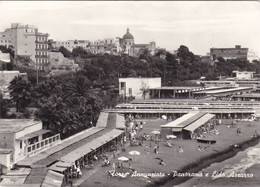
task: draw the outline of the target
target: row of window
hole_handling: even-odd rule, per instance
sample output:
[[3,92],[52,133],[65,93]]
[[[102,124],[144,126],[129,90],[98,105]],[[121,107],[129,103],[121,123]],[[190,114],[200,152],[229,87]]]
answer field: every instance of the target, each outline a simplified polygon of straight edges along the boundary
[[47,37],[36,37],[36,40],[39,41],[47,41]]
[[47,64],[48,63],[48,59],[46,59],[36,58],[36,64]]
[[46,44],[36,44],[36,48],[39,49],[48,49],[48,45]]
[[1,40],[0,42],[3,43],[11,43],[11,41],[9,40]]
[[47,56],[47,54],[48,56],[47,51],[38,51],[40,52],[36,51],[36,55],[43,56]]
[[[242,51],[234,50],[218,50],[216,51],[215,52],[216,53],[220,52],[223,53],[228,53],[232,54],[237,53],[247,53],[247,51],[246,50]],[[214,54],[214,50],[213,52]]]
[[39,68],[37,69],[39,70],[44,70],[46,68],[43,66],[35,66],[35,69]]

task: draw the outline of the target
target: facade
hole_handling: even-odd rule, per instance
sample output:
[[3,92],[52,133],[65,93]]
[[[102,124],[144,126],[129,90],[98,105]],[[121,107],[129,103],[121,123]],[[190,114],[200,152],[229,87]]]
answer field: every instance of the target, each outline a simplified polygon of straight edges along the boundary
[[87,40],[68,40],[66,41],[54,41],[52,42],[52,46],[57,49],[58,49],[62,46],[69,50],[71,52],[72,52],[74,48],[81,47],[86,50],[90,48],[89,47],[91,43]]
[[221,57],[225,59],[225,60],[230,59],[238,59],[247,60],[248,52],[248,48],[241,48],[241,46],[240,45],[236,45],[235,48],[211,48],[210,50],[210,54],[211,58],[215,60],[216,59],[219,57]]
[[143,53],[147,52],[153,56],[156,52],[156,43],[153,41],[147,44],[135,44],[134,38],[132,34],[130,32],[128,27],[127,30],[126,35],[125,33],[121,39],[121,37],[111,38],[105,38],[101,40],[98,40],[91,42],[87,40],[78,40],[56,41],[52,41],[51,43],[54,49],[58,49],[62,46],[69,50],[71,53],[74,48],[78,47],[82,47],[84,49],[88,52],[90,52],[94,54],[104,54],[104,53],[116,55],[125,54],[127,54],[131,56],[138,56]]
[[252,80],[253,78],[253,74],[256,72],[244,71],[233,71],[233,77],[234,77],[239,80]]
[[0,45],[4,45],[8,47],[12,46],[14,51],[15,51],[15,55],[24,56],[28,56],[31,60],[35,62],[34,68],[36,69],[45,70],[45,68],[48,64],[48,36],[50,36],[46,33],[42,33],[38,32],[38,28],[34,26],[30,25],[25,25],[18,23],[12,23],[10,28],[6,29],[5,31],[0,33]]
[[[4,165],[8,168],[12,168],[12,166],[18,162],[26,157],[36,154],[41,151],[60,142],[60,138],[59,134],[52,136],[48,135],[49,130],[43,129],[42,122],[29,119],[0,119],[0,129],[1,127],[0,136],[0,145],[1,153],[0,151],[1,157],[0,164]],[[11,152],[9,159],[6,155]]]
[[[161,78],[119,78],[119,93],[121,96],[128,97],[135,97],[136,99],[149,98],[150,96],[148,90],[149,89],[154,88],[161,87]],[[142,90],[147,90],[147,92],[145,92],[145,95],[143,95],[144,91]]]

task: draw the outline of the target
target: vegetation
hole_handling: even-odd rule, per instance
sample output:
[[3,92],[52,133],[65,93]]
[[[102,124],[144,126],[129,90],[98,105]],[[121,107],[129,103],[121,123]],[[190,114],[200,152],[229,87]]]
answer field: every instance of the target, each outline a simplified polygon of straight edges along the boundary
[[[167,86],[184,84],[184,80],[199,79],[202,75],[208,79],[213,79],[219,75],[226,76],[231,76],[233,70],[248,70],[260,72],[260,61],[254,61],[254,64],[244,60],[225,60],[220,58],[212,64],[209,62],[205,62],[198,56],[189,51],[188,47],[184,46],[180,46],[176,55],[170,53],[165,51],[159,51],[156,55],[152,56],[147,53],[142,54],[137,58],[126,55],[119,56],[104,54],[91,54],[87,52],[82,48],[76,48],[71,52],[62,46],[59,50],[66,57],[75,59],[82,69],[74,74],[66,74],[58,76],[54,78],[47,78],[43,72],[39,72],[39,84],[36,83],[36,71],[27,68],[23,69],[19,66],[13,66],[17,69],[28,74],[28,81],[17,77],[12,81],[10,87],[12,101],[16,103],[16,111],[24,113],[24,117],[29,115],[28,106],[38,108],[34,115],[42,121],[45,127],[52,130],[57,133],[61,133],[61,137],[65,138],[84,129],[91,127],[95,124],[102,109],[113,107],[125,98],[120,98],[118,94],[118,78],[123,77],[162,77],[162,85]],[[140,91],[145,99],[145,95],[148,89],[144,84]],[[6,112],[2,105],[1,112],[3,117]]]

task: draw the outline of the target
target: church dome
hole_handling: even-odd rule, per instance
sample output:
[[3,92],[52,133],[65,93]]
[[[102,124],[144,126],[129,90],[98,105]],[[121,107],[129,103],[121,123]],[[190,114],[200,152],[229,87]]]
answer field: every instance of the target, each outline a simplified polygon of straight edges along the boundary
[[127,32],[123,37],[124,40],[128,39],[132,39],[133,40],[134,39],[133,35],[129,32],[129,28],[128,27]]

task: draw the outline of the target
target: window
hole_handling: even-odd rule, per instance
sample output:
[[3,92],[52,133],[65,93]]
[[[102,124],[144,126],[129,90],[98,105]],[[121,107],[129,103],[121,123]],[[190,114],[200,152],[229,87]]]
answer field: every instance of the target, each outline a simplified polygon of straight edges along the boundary
[[20,149],[22,149],[22,140],[20,143]]

